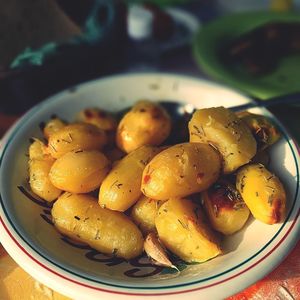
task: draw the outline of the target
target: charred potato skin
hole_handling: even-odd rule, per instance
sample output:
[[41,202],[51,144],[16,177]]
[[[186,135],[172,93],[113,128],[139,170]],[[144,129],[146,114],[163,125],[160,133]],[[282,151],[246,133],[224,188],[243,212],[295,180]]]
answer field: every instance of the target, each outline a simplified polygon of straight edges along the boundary
[[106,176],[110,169],[110,163],[103,153],[96,151],[86,151],[78,150],[69,152],[57,159],[52,166],[49,173],[49,177],[53,185],[59,189],[73,193],[88,193],[98,188]]
[[209,220],[212,226],[215,230],[220,232],[225,235],[230,235],[242,229],[249,217],[250,213],[248,208],[235,188],[236,187],[226,180],[220,180],[207,190],[202,193],[202,198],[205,210],[207,214]]
[[54,225],[61,233],[75,240],[80,241],[89,245],[93,248],[103,253],[127,259],[135,258],[143,252],[143,238],[141,233],[137,227],[127,216],[122,213],[102,208],[99,206],[96,199],[88,195],[64,193],[54,204],[51,212]]
[[106,133],[102,130],[93,125],[89,124],[81,123],[74,123],[66,126],[51,135],[50,136],[48,142],[48,148],[51,155],[55,158],[59,158],[68,152],[72,151],[83,150],[101,150],[105,146],[107,142],[107,138]]
[[128,154],[124,158],[117,162],[113,168],[104,180],[101,185],[99,193],[99,202],[100,206],[119,211],[125,211],[135,203],[139,199],[142,194],[140,189],[143,171],[145,167],[149,162],[160,150],[159,148],[147,146],[143,146]]
[[166,200],[172,197],[184,197],[191,194],[205,190],[216,181],[220,173],[221,167],[221,158],[218,152],[212,147],[210,145],[198,143],[183,143],[167,148],[154,157],[146,167],[143,173],[141,189],[145,196],[158,200]]
[[280,139],[281,135],[279,131],[273,123],[266,117],[262,115],[258,115],[245,111],[237,114],[237,116],[245,122],[250,129],[257,142],[257,147],[259,151],[265,150],[267,148],[272,145]]
[[226,174],[231,173],[241,166],[249,162],[256,153],[256,142],[250,130],[243,121],[239,118],[231,111],[223,107],[215,107],[211,108],[199,109],[194,113],[190,122],[189,121],[190,142],[201,142],[210,144],[217,148],[222,155],[224,163],[223,164],[223,172]]
[[155,222],[159,238],[165,246],[165,247],[185,261],[188,262],[203,262],[219,255],[222,253],[218,239],[215,234],[211,231],[202,214],[201,207],[186,199],[172,198],[165,202],[160,208],[157,216]]
[[166,140],[170,133],[171,129],[171,119],[167,112],[158,104],[147,100],[137,102],[128,113],[125,114],[118,126],[116,136],[116,143],[119,148],[125,152],[128,153],[144,145],[159,146]]
[[101,109],[97,108],[86,108],[79,113],[77,118],[79,122],[82,122],[92,124],[103,130],[108,131],[112,131],[116,130],[117,126],[117,121],[112,114],[109,113]]
[[279,179],[262,165],[260,164],[249,164],[240,169],[237,174],[236,187],[254,217],[259,220],[267,224],[273,224],[282,222],[285,216],[286,204],[286,194],[283,186]]

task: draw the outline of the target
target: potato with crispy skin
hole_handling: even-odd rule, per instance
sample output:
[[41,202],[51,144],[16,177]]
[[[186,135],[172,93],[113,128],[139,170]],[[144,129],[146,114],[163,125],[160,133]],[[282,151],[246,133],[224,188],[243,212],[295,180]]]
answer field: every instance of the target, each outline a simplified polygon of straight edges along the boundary
[[237,173],[236,186],[246,204],[255,218],[267,224],[281,223],[285,215],[286,203],[286,194],[283,186],[279,179],[262,165],[260,164],[250,164],[241,168]]
[[133,151],[116,163],[101,185],[99,193],[99,204],[102,206],[113,210],[124,211],[130,207],[139,199],[142,194],[140,189],[143,171],[145,167],[160,150],[156,147],[144,146]]
[[241,112],[237,113],[237,116],[243,120],[247,125],[250,129],[257,142],[257,147],[259,151],[263,150],[272,145],[279,140],[281,135],[280,133],[274,124],[266,116],[254,114],[246,111]]
[[149,101],[138,101],[131,109],[121,120],[118,126],[116,136],[116,143],[119,148],[128,153],[144,145],[158,146],[164,142],[169,135],[171,130],[171,121],[170,117],[163,107],[156,103]]
[[245,224],[248,219],[250,212],[234,185],[232,185],[229,181],[225,180],[219,180],[212,186],[207,190],[202,193],[202,198],[207,215],[213,228],[218,231],[226,235],[232,234],[240,230]]
[[221,167],[221,158],[218,152],[212,147],[210,145],[198,143],[183,143],[167,148],[154,157],[146,167],[143,173],[143,176],[141,188],[143,194],[150,198],[161,200],[166,200],[173,197],[182,197],[205,190],[216,181],[220,173]]
[[223,107],[214,107],[210,108],[200,109],[194,113],[190,122],[189,121],[190,142],[201,142],[210,144],[217,148],[221,154],[224,162],[223,167],[224,173],[231,173],[241,166],[249,162],[256,153],[256,142],[250,130],[244,122],[231,111]]
[[87,195],[64,193],[54,204],[51,212],[54,225],[61,233],[71,238],[85,243],[89,245],[93,248],[103,253],[127,259],[135,258],[142,253],[144,240],[141,233],[137,227],[127,216],[122,213],[102,208],[97,204],[97,199]]
[[222,253],[219,242],[215,234],[211,231],[202,214],[201,207],[186,199],[172,198],[165,202],[160,208],[155,222],[159,237],[164,246],[173,253],[182,259],[187,262],[203,262],[215,257]]

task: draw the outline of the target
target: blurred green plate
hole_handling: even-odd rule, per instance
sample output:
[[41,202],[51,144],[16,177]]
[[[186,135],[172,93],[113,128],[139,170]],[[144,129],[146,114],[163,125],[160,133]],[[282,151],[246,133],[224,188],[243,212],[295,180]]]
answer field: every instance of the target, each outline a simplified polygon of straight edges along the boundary
[[212,77],[251,95],[261,99],[265,99],[284,94],[300,91],[300,85],[299,81],[300,75],[300,54],[287,57],[281,60],[279,66],[271,73],[261,76],[254,77],[244,71],[232,68],[222,62],[218,54],[220,44],[236,37],[268,22],[289,22],[300,21],[300,14],[292,13],[258,12],[253,12],[249,13],[242,13],[225,16],[203,27],[195,37],[193,48],[196,60],[202,70]]

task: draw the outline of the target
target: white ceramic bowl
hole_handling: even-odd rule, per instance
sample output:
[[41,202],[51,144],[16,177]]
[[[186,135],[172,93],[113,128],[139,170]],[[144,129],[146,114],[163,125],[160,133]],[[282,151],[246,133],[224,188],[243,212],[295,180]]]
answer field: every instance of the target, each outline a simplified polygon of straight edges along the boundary
[[[202,80],[167,74],[135,74],[109,77],[83,84],[60,93],[39,104],[28,112],[5,136],[1,145],[0,186],[1,195],[0,204],[0,241],[12,257],[31,275],[46,285],[74,299],[143,299],[159,299],[222,299],[243,289],[263,277],[282,261],[297,241],[299,234],[299,208],[300,204],[299,189],[299,154],[294,142],[284,128],[274,119],[282,129],[283,138],[271,149],[271,169],[279,176],[287,190],[288,199],[286,220],[282,223],[270,226],[251,219],[243,230],[225,239],[224,246],[225,254],[203,264],[189,265],[180,273],[171,274],[149,264],[146,258],[135,259],[129,263],[122,260],[112,260],[85,246],[76,244],[62,237],[53,227],[49,218],[50,208],[43,202],[25,193],[27,176],[27,159],[26,155],[30,136],[40,137],[41,133],[38,125],[54,114],[71,121],[78,111],[89,106],[98,106],[107,110],[116,111],[128,107],[141,98],[154,100],[169,99],[190,103],[197,107],[230,106],[245,103],[251,100],[246,97],[227,88]],[[256,113],[269,114],[265,109],[253,109]]]

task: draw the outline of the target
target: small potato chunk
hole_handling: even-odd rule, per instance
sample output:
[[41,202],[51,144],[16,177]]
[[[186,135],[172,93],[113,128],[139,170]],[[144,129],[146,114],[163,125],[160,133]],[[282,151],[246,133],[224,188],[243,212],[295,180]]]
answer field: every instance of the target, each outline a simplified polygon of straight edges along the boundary
[[29,158],[32,159],[36,159],[43,160],[43,159],[51,157],[48,151],[47,147],[41,140],[34,138],[32,142],[29,147]]
[[159,237],[164,246],[182,259],[187,262],[203,262],[222,254],[219,243],[216,237],[205,222],[204,217],[201,211],[201,207],[186,199],[172,198],[163,204],[160,208],[155,222]]
[[200,109],[195,112],[189,124],[190,142],[198,142],[209,143],[218,149],[222,155],[224,161],[223,170],[224,173],[230,173],[234,171],[239,167],[249,162],[256,153],[256,142],[250,130],[244,122],[240,119],[231,111],[223,107],[214,107],[212,108]]
[[78,115],[78,120],[81,122],[92,124],[103,130],[108,131],[112,131],[116,130],[117,126],[118,125],[116,120],[113,116],[113,115],[108,113],[101,109],[97,108],[89,108],[82,110]]
[[245,224],[249,216],[250,212],[248,208],[242,199],[240,195],[233,185],[227,181],[223,180],[220,180],[207,190],[202,193],[202,198],[204,202],[204,207],[206,211],[211,224],[214,229],[226,235],[232,234],[240,230]]
[[110,169],[110,163],[103,153],[96,151],[85,151],[79,150],[67,153],[55,161],[49,173],[49,177],[54,186],[65,191],[73,193],[88,193],[98,188]]
[[52,157],[47,159],[29,159],[29,182],[31,190],[37,195],[41,198],[45,200],[50,202],[58,198],[62,191],[58,188],[53,185],[49,178],[49,172],[55,160]]
[[66,123],[60,119],[56,117],[54,117],[46,123],[45,127],[43,129],[43,133],[46,139],[48,140],[51,134],[58,132],[60,130],[67,125],[66,124]]
[[282,222],[285,215],[286,201],[286,194],[283,186],[279,179],[262,165],[260,164],[250,164],[241,168],[237,173],[236,186],[246,204],[255,218],[267,224],[272,224]]
[[81,195],[65,193],[54,203],[52,210],[52,216],[55,227],[63,234],[69,237],[87,244],[93,248],[103,253],[127,259],[133,258],[141,254],[143,250],[143,238],[141,233],[135,224],[125,215],[121,213],[102,208],[97,204],[97,199],[87,195]]
[[124,151],[128,153],[144,145],[148,145],[157,146],[164,142],[170,133],[171,129],[171,120],[167,112],[159,104],[148,101],[138,101],[129,112],[124,115],[120,122],[117,130],[116,139],[117,146]]
[[240,118],[247,124],[256,140],[258,150],[263,150],[270,146],[279,140],[281,135],[277,128],[274,125],[268,118],[264,116],[251,113],[245,111],[237,114],[239,118]]
[[221,158],[218,152],[212,147],[210,145],[198,143],[184,143],[170,147],[156,155],[144,169],[141,190],[147,197],[159,200],[166,200],[172,197],[184,197],[188,195],[202,191],[206,189],[217,180],[221,169]]
[[131,213],[131,217],[132,219],[138,226],[144,234],[146,234],[150,232],[156,231],[155,222],[155,218],[156,218],[159,207],[162,205],[163,201],[159,200],[155,200],[147,197],[143,195],[136,203],[133,207]]
[[51,154],[54,158],[58,158],[71,151],[82,150],[99,150],[103,148],[107,141],[106,133],[94,125],[81,123],[75,123],[66,126],[49,136],[48,147]]
[[143,170],[152,158],[160,151],[158,148],[148,146],[144,146],[135,150],[126,156],[116,164],[108,175],[104,180],[100,188],[99,195],[99,204],[102,206],[113,210],[124,211],[130,207],[139,199],[142,194],[140,189]]

